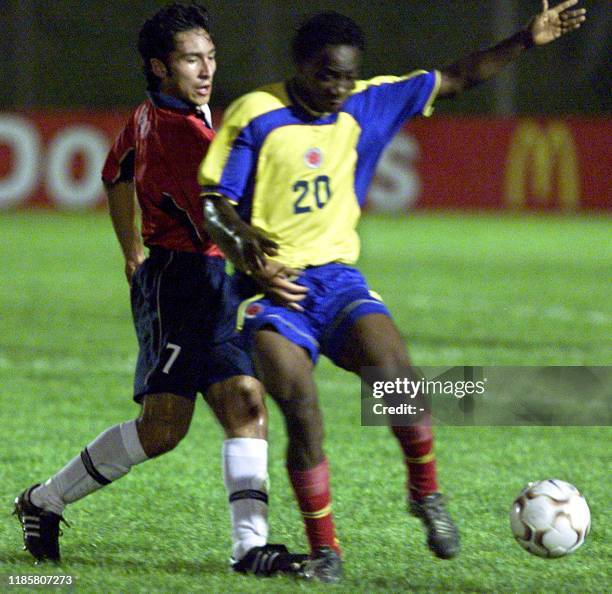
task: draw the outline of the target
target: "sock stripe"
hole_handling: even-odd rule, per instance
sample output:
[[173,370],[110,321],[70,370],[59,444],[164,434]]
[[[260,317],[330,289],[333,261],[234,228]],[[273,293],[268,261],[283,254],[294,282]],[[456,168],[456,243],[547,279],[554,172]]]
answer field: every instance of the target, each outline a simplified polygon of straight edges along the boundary
[[108,479],[98,472],[93,463],[87,448],[84,448],[81,453],[81,460],[88,474],[98,483],[103,486],[110,484],[112,481]]
[[262,491],[250,489],[245,490],[237,491],[229,495],[229,502],[232,503],[239,500],[246,499],[255,499],[261,501],[266,504],[268,504],[268,494]]
[[302,516],[307,519],[320,519],[330,514],[332,510],[332,506],[331,503],[319,510],[313,512],[301,511]]
[[434,460],[435,460],[435,454],[432,452],[419,457],[412,457],[406,456],[405,459],[407,463],[412,464],[426,464]]

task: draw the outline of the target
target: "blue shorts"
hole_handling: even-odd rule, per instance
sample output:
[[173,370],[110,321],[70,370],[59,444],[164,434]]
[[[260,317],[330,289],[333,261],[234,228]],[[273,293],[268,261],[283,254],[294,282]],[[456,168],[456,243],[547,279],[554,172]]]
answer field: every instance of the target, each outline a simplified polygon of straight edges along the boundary
[[240,338],[235,329],[235,313],[240,299],[232,290],[231,278],[225,273],[225,259],[152,247],[150,255],[133,275],[131,294],[132,312],[139,345],[139,351],[134,382],[134,399],[140,403],[143,396],[152,393],[171,393],[194,400],[198,391],[204,393],[210,385],[237,375],[255,375],[249,355],[239,345]]
[[[307,297],[299,303],[304,308],[305,312],[296,312],[275,304],[268,299],[260,295],[242,301],[237,316],[238,329],[242,329],[246,345],[250,350],[255,332],[264,326],[271,326],[290,341],[304,348],[308,352],[313,364],[317,362],[320,352],[337,364],[340,355],[350,329],[360,317],[374,313],[390,316],[388,309],[377,294],[369,290],[366,280],[358,270],[348,265],[333,263],[305,269],[296,283],[309,287]],[[244,296],[248,293],[250,279],[239,274],[235,280],[237,291]]]

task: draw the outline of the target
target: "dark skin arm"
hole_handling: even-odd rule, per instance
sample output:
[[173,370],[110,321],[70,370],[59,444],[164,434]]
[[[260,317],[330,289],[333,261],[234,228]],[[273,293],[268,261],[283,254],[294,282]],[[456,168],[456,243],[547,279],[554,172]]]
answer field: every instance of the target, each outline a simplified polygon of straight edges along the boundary
[[504,67],[518,58],[523,52],[531,47],[545,45],[578,28],[586,19],[586,9],[568,10],[579,2],[576,0],[568,0],[550,9],[548,0],[542,0],[542,11],[532,19],[526,28],[491,48],[473,53],[462,58],[441,70],[441,82],[437,98],[452,97],[497,75]]
[[207,233],[220,248],[229,260],[240,270],[252,276],[268,296],[276,302],[281,303],[296,311],[304,311],[298,302],[304,299],[308,289],[289,280],[300,275],[298,272],[268,258],[277,254],[277,244],[266,236],[262,231],[243,222],[227,198],[216,194],[203,195],[204,203],[204,226]]
[[265,268],[266,256],[274,256],[277,252],[278,245],[266,236],[262,232],[242,221],[228,199],[224,196],[213,194],[203,195],[204,203],[204,226],[207,233],[220,248],[226,256],[238,269],[250,274],[258,272]]

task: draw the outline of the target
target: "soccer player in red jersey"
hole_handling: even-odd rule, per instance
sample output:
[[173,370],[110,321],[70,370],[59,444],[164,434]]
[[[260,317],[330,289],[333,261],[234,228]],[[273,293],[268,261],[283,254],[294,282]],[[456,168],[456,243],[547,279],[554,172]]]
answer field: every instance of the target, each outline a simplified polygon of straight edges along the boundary
[[[107,429],[45,483],[32,486],[16,499],[16,512],[22,524],[25,547],[37,560],[59,561],[59,525],[65,506],[123,477],[134,466],[174,449],[188,431],[197,392],[202,392],[227,435],[223,445],[223,471],[231,509],[234,570],[266,576],[280,572],[295,573],[306,556],[290,554],[284,546],[267,544],[267,416],[262,385],[255,379],[249,356],[235,343],[234,302],[222,252],[203,231],[203,216],[196,171],[214,136],[208,104],[216,68],[215,45],[211,37],[207,10],[195,4],[173,4],[159,11],[143,25],[138,41],[148,85],[149,98],[137,107],[114,144],[101,173],[107,191],[112,222],[125,259],[125,271],[130,287],[134,321],[140,347],[134,382],[134,400],[142,406],[138,418]],[[136,197],[142,213],[142,239],[136,223]],[[143,243],[150,249],[145,258]]]
[[[279,246],[274,259],[285,265],[303,269],[298,282],[310,290],[300,303],[301,311],[287,309],[258,294],[243,309],[245,335],[252,347],[258,373],[285,416],[289,440],[286,465],[303,516],[313,558],[305,566],[306,574],[328,582],[340,580],[343,567],[332,518],[328,467],[323,447],[323,423],[312,371],[321,352],[337,365],[363,377],[365,367],[376,367],[390,379],[403,375],[410,362],[404,341],[384,304],[353,265],[360,253],[356,227],[369,184],[382,151],[408,118],[430,114],[433,100],[456,95],[488,79],[530,47],[544,45],[579,27],[586,17],[584,9],[570,10],[578,0],[568,0],[551,9],[544,0],[541,11],[523,30],[487,50],[473,53],[438,71],[418,71],[401,77],[383,76],[363,81],[358,77],[364,35],[353,21],[335,12],[320,13],[299,29],[293,45],[296,74],[291,80],[262,87],[242,97],[229,107],[222,126],[200,171],[209,231],[237,266],[254,274],[265,260],[267,245],[259,249],[248,223],[272,235]],[[449,559],[459,554],[459,535],[438,490],[431,426],[426,422],[417,425],[391,428],[402,450],[408,473],[408,501],[410,512],[424,522],[429,547],[439,557]]]

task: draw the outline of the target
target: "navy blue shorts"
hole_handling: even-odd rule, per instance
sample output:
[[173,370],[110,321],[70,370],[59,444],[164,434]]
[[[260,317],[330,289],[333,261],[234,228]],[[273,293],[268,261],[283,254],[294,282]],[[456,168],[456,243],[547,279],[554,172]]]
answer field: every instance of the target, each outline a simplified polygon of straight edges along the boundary
[[222,258],[152,247],[150,255],[136,271],[133,278],[131,293],[132,312],[139,345],[139,351],[134,382],[134,399],[140,403],[143,396],[152,393],[172,393],[194,400],[198,391],[204,393],[210,385],[237,375],[255,376],[249,355],[240,346],[240,339],[235,330],[235,313],[240,299],[232,290],[231,278],[225,273],[225,262]]
[[[242,301],[239,308],[237,318],[238,329],[242,329],[247,348],[251,347],[255,332],[264,326],[271,326],[282,335],[308,352],[312,362],[316,363],[320,352],[337,364],[341,351],[348,336],[349,330],[359,318],[373,313],[391,316],[380,296],[370,290],[364,277],[357,269],[344,264],[333,263],[321,266],[311,267],[304,270],[297,283],[309,287],[307,297],[299,303],[306,311],[296,312],[275,304],[261,294]],[[243,295],[248,294],[249,279],[243,275],[236,275],[237,291]]]

